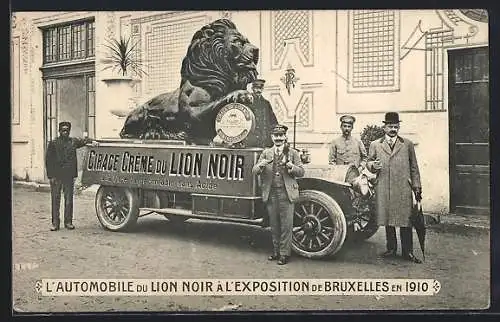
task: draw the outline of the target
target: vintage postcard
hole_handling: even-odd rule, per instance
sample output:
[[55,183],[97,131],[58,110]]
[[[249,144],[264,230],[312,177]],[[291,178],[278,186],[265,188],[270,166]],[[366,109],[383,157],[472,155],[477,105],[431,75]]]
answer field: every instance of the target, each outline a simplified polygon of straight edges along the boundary
[[11,22],[12,234],[13,238],[12,301],[14,313],[128,312],[414,310],[486,309],[490,304],[489,56],[488,11],[481,9],[367,10],[141,11],[13,12]]

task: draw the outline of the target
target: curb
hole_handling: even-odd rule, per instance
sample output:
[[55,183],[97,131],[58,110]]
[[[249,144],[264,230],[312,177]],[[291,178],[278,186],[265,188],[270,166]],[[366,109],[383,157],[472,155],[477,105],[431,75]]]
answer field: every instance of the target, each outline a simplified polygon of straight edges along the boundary
[[[480,230],[489,231],[490,229],[490,216],[483,216],[479,217],[475,216],[469,216],[453,214],[449,214],[441,216],[437,216],[438,220],[433,223],[428,223],[431,228],[434,226],[436,227],[440,226],[446,228],[468,228]],[[426,221],[427,224],[427,218]]]
[[[50,192],[50,186],[49,184],[33,182],[21,181],[13,181],[13,188],[22,188],[29,189],[36,192]],[[95,193],[97,192],[98,186],[99,185],[93,185],[91,186],[86,188],[82,190],[77,187],[75,193],[75,195],[83,195],[91,197],[95,197]]]
[[[426,225],[430,228],[435,227],[466,228],[470,228],[482,230],[490,230],[490,220],[489,216],[466,216],[450,214],[444,215],[425,213],[424,217]],[[50,184],[21,181],[13,181],[13,188],[18,187],[30,189],[37,192],[50,192]],[[77,188],[75,195],[81,195],[94,198],[99,186],[97,185],[93,185],[82,190]]]

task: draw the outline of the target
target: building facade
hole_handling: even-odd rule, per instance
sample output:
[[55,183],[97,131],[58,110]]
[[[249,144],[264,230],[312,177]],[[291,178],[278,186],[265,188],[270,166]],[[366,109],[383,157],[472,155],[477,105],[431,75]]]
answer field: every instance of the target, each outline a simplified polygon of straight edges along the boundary
[[[72,135],[87,135],[98,138],[117,137],[124,120],[123,115],[116,111],[117,104],[127,110],[163,92],[173,90],[179,85],[181,61],[195,31],[208,22],[224,17],[232,20],[240,32],[260,49],[259,75],[266,80],[264,94],[269,100],[280,122],[291,125],[296,118],[296,145],[310,149],[313,163],[327,163],[327,143],[339,134],[339,116],[347,113],[356,116],[354,135],[358,135],[366,125],[380,125],[386,111],[399,112],[402,120],[400,134],[416,143],[416,151],[421,171],[426,210],[437,213],[456,212],[483,212],[489,209],[489,113],[488,18],[484,10],[323,10],[299,11],[105,12],[15,13],[12,22],[12,170],[14,178],[45,182],[44,154],[47,141],[57,136],[57,122],[67,119],[73,123]],[[102,63],[106,55],[105,41],[128,36],[137,46],[134,54],[143,62],[147,72],[130,85],[130,95],[120,94],[108,80],[118,78]]]

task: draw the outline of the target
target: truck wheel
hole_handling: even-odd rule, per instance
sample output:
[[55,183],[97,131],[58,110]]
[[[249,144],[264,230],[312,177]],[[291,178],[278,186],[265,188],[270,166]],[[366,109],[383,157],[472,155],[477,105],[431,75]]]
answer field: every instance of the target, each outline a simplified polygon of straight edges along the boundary
[[313,190],[305,190],[300,192],[299,200],[295,205],[293,230],[292,237],[292,248],[297,254],[309,258],[319,258],[334,254],[340,250],[346,237],[347,227],[345,217],[341,208],[335,200],[324,192]]
[[97,192],[95,202],[96,214],[102,226],[107,229],[113,231],[125,231],[131,229],[137,222],[139,214],[139,202],[137,193],[133,190],[129,188],[124,188],[105,186],[100,186]]
[[347,235],[347,240],[350,242],[356,242],[366,240],[370,238],[378,231],[379,227],[376,218],[374,214],[364,214],[356,217],[349,223],[349,231]]

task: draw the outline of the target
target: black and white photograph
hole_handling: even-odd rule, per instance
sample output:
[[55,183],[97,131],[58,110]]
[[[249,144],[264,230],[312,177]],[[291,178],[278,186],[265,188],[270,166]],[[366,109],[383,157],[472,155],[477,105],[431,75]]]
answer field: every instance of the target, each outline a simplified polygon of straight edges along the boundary
[[490,308],[490,72],[488,11],[484,9],[222,10],[203,11],[12,11],[10,32],[12,227],[12,306],[14,313],[185,312],[221,312],[387,310],[477,310]]

